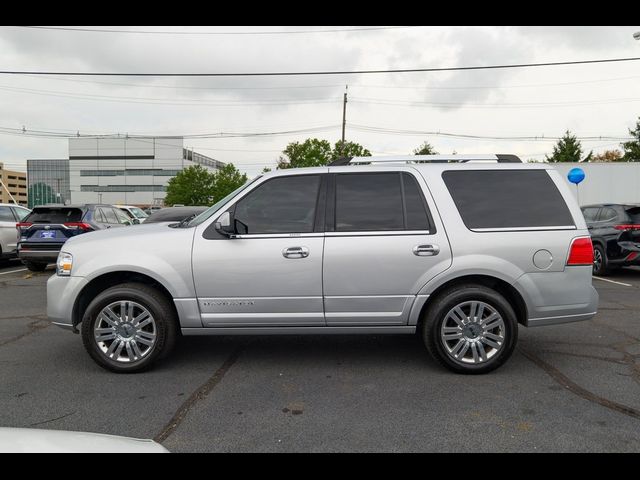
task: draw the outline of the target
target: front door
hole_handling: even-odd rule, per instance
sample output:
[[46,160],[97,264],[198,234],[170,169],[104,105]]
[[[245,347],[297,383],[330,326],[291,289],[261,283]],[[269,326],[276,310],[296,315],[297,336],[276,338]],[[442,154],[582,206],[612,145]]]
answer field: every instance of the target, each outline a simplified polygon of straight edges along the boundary
[[324,180],[322,174],[304,174],[269,178],[259,183],[226,211],[231,211],[239,229],[234,239],[218,233],[212,225],[198,229],[195,234],[192,258],[193,274],[203,325],[211,327],[325,326],[322,298],[322,266],[324,239],[322,228],[323,211],[318,213],[319,205],[324,205]]
[[11,207],[7,206],[0,206],[0,254],[7,254],[15,251],[17,243],[17,236],[16,223],[18,222],[13,213]]
[[440,222],[434,220],[431,197],[424,195],[425,183],[415,170],[352,172],[349,167],[335,167],[330,170],[327,211],[328,222],[325,243],[323,279],[326,323],[331,326],[407,325],[412,305],[421,287],[451,265],[451,253],[449,243]]

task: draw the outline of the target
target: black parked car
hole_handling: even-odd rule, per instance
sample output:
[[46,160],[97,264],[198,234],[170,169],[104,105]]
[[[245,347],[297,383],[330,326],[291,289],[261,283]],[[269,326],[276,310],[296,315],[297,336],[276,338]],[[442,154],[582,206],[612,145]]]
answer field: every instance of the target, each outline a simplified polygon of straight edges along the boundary
[[125,213],[111,205],[88,204],[86,205],[49,205],[34,207],[33,211],[20,222],[16,224],[18,231],[18,256],[30,271],[43,271],[49,262],[55,262],[63,244],[71,237],[97,230],[131,225],[131,221]]
[[581,207],[583,214],[591,235],[594,248],[594,256],[593,271],[594,275],[606,275],[615,267],[635,265],[640,265],[640,205],[618,204],[599,204]]
[[161,222],[177,222],[192,218],[206,210],[209,207],[203,206],[180,206],[178,207],[168,207],[154,212],[145,220],[145,224]]

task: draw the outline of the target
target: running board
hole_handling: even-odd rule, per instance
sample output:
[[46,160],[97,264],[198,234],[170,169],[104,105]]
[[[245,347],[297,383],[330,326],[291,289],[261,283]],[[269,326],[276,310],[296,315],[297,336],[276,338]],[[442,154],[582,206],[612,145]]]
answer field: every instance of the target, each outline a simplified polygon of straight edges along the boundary
[[313,334],[317,335],[328,334],[412,334],[416,332],[416,326],[353,326],[335,327],[322,326],[318,327],[222,327],[200,328],[182,328],[181,331],[184,336],[211,335],[298,335]]

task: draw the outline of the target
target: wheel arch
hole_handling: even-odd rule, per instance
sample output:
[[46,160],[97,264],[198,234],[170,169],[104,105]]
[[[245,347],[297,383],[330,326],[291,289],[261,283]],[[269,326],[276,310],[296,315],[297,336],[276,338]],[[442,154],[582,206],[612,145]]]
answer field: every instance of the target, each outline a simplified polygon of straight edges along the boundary
[[179,316],[172,296],[168,289],[159,281],[143,273],[131,271],[116,271],[102,274],[92,279],[81,291],[76,298],[72,312],[72,323],[75,331],[76,326],[80,323],[88,306],[95,297],[102,292],[114,286],[125,283],[138,283],[150,286],[159,291],[169,302],[172,307],[175,318],[179,318]]
[[514,310],[519,324],[526,325],[526,321],[528,317],[528,313],[525,301],[517,289],[504,280],[488,275],[464,275],[450,280],[437,287],[429,296],[421,308],[418,318],[417,329],[421,329],[425,317],[428,310],[435,300],[441,296],[444,291],[457,285],[470,284],[475,284],[484,286],[494,290],[503,296],[507,300]]

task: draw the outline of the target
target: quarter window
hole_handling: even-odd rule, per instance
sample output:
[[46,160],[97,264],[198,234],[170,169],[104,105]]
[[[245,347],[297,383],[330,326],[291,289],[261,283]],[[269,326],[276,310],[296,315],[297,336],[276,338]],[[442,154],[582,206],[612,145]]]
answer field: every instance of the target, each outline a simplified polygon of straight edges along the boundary
[[588,207],[583,209],[583,214],[585,221],[591,223],[591,222],[595,222],[598,215],[599,209],[600,208]]
[[317,200],[320,186],[320,175],[297,175],[286,177],[277,177],[267,181],[259,186],[236,204],[234,215],[240,233],[253,234],[306,233],[313,232]]
[[102,208],[102,213],[106,220],[106,223],[111,224],[118,224],[119,222],[113,209],[109,208]]

